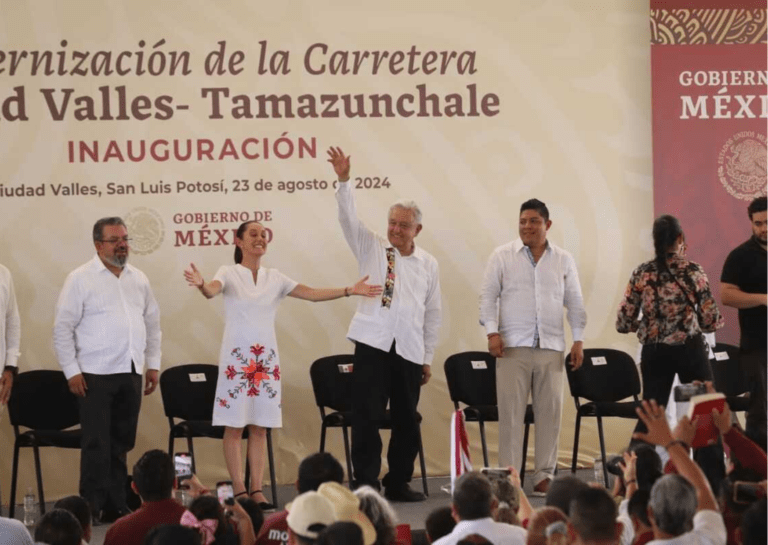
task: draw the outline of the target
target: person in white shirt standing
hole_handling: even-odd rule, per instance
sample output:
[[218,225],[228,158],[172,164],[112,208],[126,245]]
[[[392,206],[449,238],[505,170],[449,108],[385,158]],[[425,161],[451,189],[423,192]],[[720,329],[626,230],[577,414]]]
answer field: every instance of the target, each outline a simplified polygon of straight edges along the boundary
[[531,394],[535,421],[535,457],[534,494],[540,495],[547,492],[555,470],[562,406],[565,339],[562,313],[565,305],[574,342],[570,352],[572,367],[576,370],[583,362],[583,337],[586,324],[586,316],[575,262],[569,253],[547,241],[547,233],[552,224],[546,204],[533,198],[521,204],[519,222],[519,238],[495,249],[489,258],[480,294],[480,322],[486,329],[489,352],[497,358],[496,376],[499,417],[499,466],[514,466],[522,473],[522,443],[526,405]]
[[17,361],[19,357],[20,338],[21,326],[12,277],[8,269],[0,264],[0,364],[4,365],[0,380],[0,405],[7,404],[10,396],[14,378],[17,373]]
[[112,521],[129,512],[126,503],[126,455],[134,446],[142,393],[142,373],[147,366],[143,395],[150,395],[157,387],[161,353],[160,312],[148,280],[144,273],[127,263],[130,239],[124,221],[116,216],[98,220],[92,231],[97,255],[68,275],[57,303],[54,327],[54,345],[60,365],[68,381],[70,390],[79,398],[82,431],[80,493],[89,503],[96,523]]
[[340,223],[346,240],[357,260],[360,274],[369,275],[371,283],[385,285],[382,298],[360,300],[346,337],[356,343],[353,373],[353,391],[352,456],[355,486],[369,485],[379,490],[382,444],[377,423],[383,416],[389,400],[392,430],[387,456],[389,471],[382,480],[387,498],[393,501],[423,501],[425,496],[409,487],[418,450],[418,426],[416,412],[421,386],[429,381],[441,317],[441,298],[437,260],[415,244],[414,239],[422,231],[421,212],[414,202],[398,203],[389,208],[387,235],[386,239],[367,228],[357,216],[350,178],[350,159],[338,148],[331,148],[328,153],[338,179],[336,195]]

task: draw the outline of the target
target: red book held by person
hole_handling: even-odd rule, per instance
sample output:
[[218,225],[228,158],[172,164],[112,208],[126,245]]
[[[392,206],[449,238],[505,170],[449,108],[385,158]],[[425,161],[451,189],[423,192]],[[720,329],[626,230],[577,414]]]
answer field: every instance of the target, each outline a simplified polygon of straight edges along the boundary
[[717,441],[719,432],[713,421],[711,413],[713,409],[722,412],[726,403],[724,394],[718,392],[698,395],[691,397],[688,412],[688,416],[692,423],[696,417],[696,432],[691,445],[692,448],[698,448],[713,444]]

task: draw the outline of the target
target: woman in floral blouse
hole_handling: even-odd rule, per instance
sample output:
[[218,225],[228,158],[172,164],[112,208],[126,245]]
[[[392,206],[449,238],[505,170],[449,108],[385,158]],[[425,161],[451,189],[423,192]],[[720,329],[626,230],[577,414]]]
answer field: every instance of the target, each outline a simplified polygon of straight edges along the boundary
[[274,509],[262,493],[262,476],[265,463],[265,450],[266,428],[282,427],[281,392],[281,371],[275,335],[275,314],[282,299],[287,296],[310,301],[327,301],[351,295],[374,297],[382,294],[382,287],[366,284],[367,275],[351,287],[316,289],[296,282],[277,270],[261,266],[261,260],[267,250],[271,232],[258,222],[245,222],[238,228],[235,239],[235,265],[221,266],[212,281],[206,282],[193,263],[184,273],[186,280],[208,299],[222,293],[225,304],[225,328],[219,359],[219,373],[213,415],[213,424],[225,426],[223,444],[226,463],[236,496],[246,495],[246,485],[242,476],[241,441],[243,427],[249,428],[247,455],[251,470],[250,493],[263,510]]
[[[669,215],[663,215],[655,220],[653,227],[655,259],[642,264],[633,271],[618,311],[616,329],[622,333],[636,332],[642,345],[641,368],[643,387],[643,399],[653,399],[666,406],[676,373],[682,383],[689,383],[694,380],[711,380],[708,352],[702,332],[712,332],[723,326],[723,319],[710,290],[707,277],[700,265],[686,259],[684,235],[678,219]],[[635,431],[647,431],[640,420]]]

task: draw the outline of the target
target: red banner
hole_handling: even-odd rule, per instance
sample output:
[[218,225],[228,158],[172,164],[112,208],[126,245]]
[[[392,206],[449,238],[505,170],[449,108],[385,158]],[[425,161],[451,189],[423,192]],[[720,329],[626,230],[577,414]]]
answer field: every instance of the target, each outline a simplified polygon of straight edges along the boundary
[[[685,2],[651,1],[651,38],[654,182],[654,210],[656,215],[667,213],[679,218],[684,229],[690,258],[701,264],[709,277],[716,299],[720,300],[719,278],[725,258],[731,250],[752,235],[746,209],[751,200],[766,193],[768,94],[768,59],[766,45],[766,9],[763,1],[760,7],[753,2],[707,2],[707,8],[688,9]],[[717,333],[718,341],[738,344],[738,325],[736,311],[722,306],[727,325]]]

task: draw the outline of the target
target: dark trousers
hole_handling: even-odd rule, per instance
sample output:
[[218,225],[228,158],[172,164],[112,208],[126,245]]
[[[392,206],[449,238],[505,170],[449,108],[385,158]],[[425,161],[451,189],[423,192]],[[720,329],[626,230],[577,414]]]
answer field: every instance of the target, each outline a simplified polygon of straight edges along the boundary
[[[681,383],[689,383],[695,380],[703,381],[712,379],[712,373],[706,349],[702,341],[702,345],[684,345],[648,344],[643,346],[641,354],[641,371],[643,386],[643,400],[655,399],[659,405],[667,406],[675,375],[678,375]],[[646,427],[639,419],[635,431],[646,432]]]
[[766,450],[766,418],[767,414],[766,399],[766,367],[768,363],[768,356],[765,350],[757,350],[755,351],[741,351],[740,356],[741,367],[749,382],[750,404],[746,418],[746,434],[764,450]]
[[82,433],[81,456],[80,495],[88,501],[93,511],[98,512],[105,508],[122,509],[126,504],[126,486],[127,476],[126,455],[134,446],[142,393],[142,376],[135,373],[104,375],[83,373],[87,388],[86,397],[79,398]]
[[396,354],[394,344],[388,353],[361,343],[356,343],[355,360],[352,374],[354,387],[352,398],[352,445],[351,454],[356,485],[370,485],[378,488],[378,479],[381,467],[382,442],[379,431],[379,423],[384,417],[389,400],[392,429],[387,456],[389,471],[382,481],[385,487],[398,487],[410,481],[414,470],[414,461],[418,452],[419,431],[416,415],[422,376],[422,366],[406,360]]
[[[701,342],[682,345],[648,344],[643,346],[641,354],[641,370],[643,385],[643,400],[655,399],[659,405],[667,405],[676,373],[681,383],[689,383],[695,380],[703,381],[712,380],[712,373],[707,350],[702,337]],[[694,459],[701,468],[714,490],[719,490],[719,485],[725,474],[722,444],[714,445],[696,449],[694,453]],[[642,421],[638,420],[635,431],[644,433],[648,430]]]

